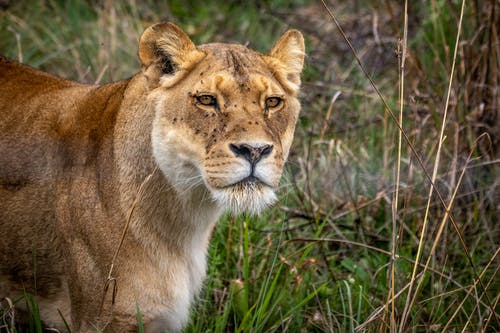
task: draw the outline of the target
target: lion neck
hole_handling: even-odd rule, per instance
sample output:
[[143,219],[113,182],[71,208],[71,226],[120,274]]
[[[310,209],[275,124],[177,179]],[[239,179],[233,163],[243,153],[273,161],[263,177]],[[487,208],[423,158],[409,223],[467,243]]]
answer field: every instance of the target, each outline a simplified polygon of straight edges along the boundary
[[184,193],[179,193],[168,181],[158,168],[151,172],[151,177],[139,192],[140,197],[135,201],[135,205],[131,220],[131,229],[136,237],[150,252],[163,251],[174,252],[178,255],[190,256],[193,248],[202,244],[207,247],[212,228],[221,215],[221,210],[210,198],[206,188],[202,185],[188,190]]
[[[161,258],[165,252],[185,257],[199,256],[195,252],[206,252],[210,235],[214,225],[222,214],[221,210],[211,198],[207,188],[203,184],[180,191],[174,188],[164,174],[160,171],[152,154],[151,143],[152,124],[154,117],[154,111],[150,109],[143,77],[139,75],[132,78],[125,96],[117,121],[118,125],[115,135],[115,145],[119,154],[115,154],[115,159],[118,169],[120,205],[124,214],[121,216],[128,216],[129,211],[133,208],[130,224],[130,229],[134,237],[153,257]],[[128,93],[136,96],[133,100],[137,101],[137,93],[144,96],[142,105],[133,104],[127,97]]]

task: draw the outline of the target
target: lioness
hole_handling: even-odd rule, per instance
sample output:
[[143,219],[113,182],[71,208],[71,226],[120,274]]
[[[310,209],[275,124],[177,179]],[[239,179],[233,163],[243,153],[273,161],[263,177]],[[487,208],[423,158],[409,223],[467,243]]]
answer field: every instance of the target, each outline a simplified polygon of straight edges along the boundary
[[[137,330],[136,303],[140,309],[147,332],[180,331],[187,323],[190,303],[199,290],[205,277],[207,248],[213,226],[224,211],[257,213],[275,201],[275,194],[290,147],[300,107],[297,96],[304,59],[304,43],[301,32],[289,30],[278,40],[267,56],[238,45],[218,43],[196,46],[183,31],[172,23],[161,23],[148,28],[140,38],[138,52],[143,69],[130,79],[101,86],[77,84],[0,57],[0,297],[19,299],[25,290],[34,295],[45,326],[64,330],[63,316],[74,332],[125,332]],[[123,243],[114,263],[112,277],[108,281],[108,272],[124,231]]]

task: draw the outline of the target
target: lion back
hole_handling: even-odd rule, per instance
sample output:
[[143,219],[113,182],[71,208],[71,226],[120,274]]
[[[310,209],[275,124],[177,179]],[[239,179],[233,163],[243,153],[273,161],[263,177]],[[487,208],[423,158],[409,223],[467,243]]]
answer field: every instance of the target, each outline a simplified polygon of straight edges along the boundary
[[48,293],[58,288],[63,267],[62,242],[56,220],[64,202],[59,201],[64,197],[64,184],[79,177],[78,174],[98,163],[106,141],[111,141],[115,119],[127,82],[123,81],[112,85],[100,86],[83,85],[52,76],[22,64],[0,57],[0,291],[9,289],[13,282],[21,283],[32,293],[35,287]]

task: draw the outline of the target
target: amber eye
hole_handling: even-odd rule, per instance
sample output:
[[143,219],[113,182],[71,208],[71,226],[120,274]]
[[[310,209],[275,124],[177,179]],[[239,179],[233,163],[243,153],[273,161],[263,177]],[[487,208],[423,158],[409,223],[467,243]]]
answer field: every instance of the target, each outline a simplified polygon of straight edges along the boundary
[[215,97],[210,95],[201,95],[196,97],[197,102],[203,105],[208,106],[215,106],[217,105],[217,101]]
[[270,97],[266,99],[265,104],[266,108],[275,108],[279,107],[282,103],[283,102],[282,98],[278,97]]

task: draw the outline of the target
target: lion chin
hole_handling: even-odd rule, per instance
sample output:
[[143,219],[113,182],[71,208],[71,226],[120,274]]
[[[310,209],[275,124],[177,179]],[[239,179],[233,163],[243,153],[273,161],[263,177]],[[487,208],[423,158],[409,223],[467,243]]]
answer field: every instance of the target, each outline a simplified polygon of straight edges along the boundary
[[211,192],[214,200],[223,210],[228,211],[235,215],[246,213],[253,215],[258,215],[265,209],[274,204],[277,200],[277,196],[272,188],[260,182],[242,182],[231,186],[219,189],[212,189]]

